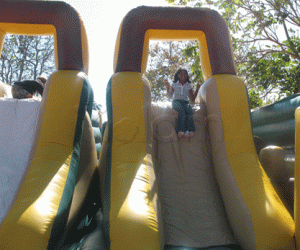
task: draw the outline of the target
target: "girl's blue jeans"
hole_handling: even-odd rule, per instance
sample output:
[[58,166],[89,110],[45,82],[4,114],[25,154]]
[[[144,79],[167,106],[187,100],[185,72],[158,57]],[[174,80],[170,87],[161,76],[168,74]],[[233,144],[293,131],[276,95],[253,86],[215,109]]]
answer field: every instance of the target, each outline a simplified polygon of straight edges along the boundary
[[176,127],[176,131],[177,133],[180,131],[184,132],[189,131],[195,131],[195,128],[193,118],[193,111],[188,101],[182,100],[178,100],[176,99],[172,101],[172,106],[178,113],[178,119]]

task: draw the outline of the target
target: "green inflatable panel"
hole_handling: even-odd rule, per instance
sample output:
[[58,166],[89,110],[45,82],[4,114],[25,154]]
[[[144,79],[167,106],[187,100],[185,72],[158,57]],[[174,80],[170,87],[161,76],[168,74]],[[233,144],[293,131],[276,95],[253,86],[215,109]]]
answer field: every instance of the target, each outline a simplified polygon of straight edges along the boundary
[[267,106],[258,109],[251,112],[251,119],[253,131],[254,135],[261,138],[267,145],[290,146],[294,146],[295,140],[295,116],[294,118],[295,109],[300,106],[300,93],[292,95],[279,101]]

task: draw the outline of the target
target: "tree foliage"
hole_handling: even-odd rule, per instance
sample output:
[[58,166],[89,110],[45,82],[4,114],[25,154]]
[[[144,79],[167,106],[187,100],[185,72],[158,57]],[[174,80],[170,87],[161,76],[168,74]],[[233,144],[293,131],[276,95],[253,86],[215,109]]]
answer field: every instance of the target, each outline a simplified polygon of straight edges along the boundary
[[150,82],[152,86],[152,90],[151,92],[153,101],[163,101],[167,100],[166,92],[163,80],[167,78],[169,82],[173,82],[174,76],[179,68],[184,68],[188,70],[190,78],[194,83],[198,80],[203,80],[202,72],[200,66],[200,61],[197,47],[195,47],[196,42],[191,41],[189,42],[183,42],[181,41],[177,42],[171,41],[166,42],[160,42],[152,43],[149,49],[148,64],[146,72],[146,76]]
[[53,37],[49,36],[35,36],[13,35],[7,35],[4,42],[3,48],[0,59],[0,80],[9,84],[13,84],[13,82],[28,79],[36,79],[39,75],[43,75],[48,76],[55,70],[54,53],[54,41]]
[[209,7],[217,10],[225,20],[229,28],[232,37],[234,54],[238,72],[245,80],[246,84],[252,89],[257,92],[258,91],[261,97],[266,97],[268,94],[277,92],[277,98],[294,93],[299,92],[300,48],[299,30],[300,26],[300,4],[298,0],[166,0],[170,3],[177,5],[185,5],[193,7]]

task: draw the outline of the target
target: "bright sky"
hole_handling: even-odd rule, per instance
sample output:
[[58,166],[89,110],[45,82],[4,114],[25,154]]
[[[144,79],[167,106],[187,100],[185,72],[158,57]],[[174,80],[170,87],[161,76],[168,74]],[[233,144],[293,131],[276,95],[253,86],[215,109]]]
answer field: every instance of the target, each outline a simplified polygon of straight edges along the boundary
[[106,0],[64,0],[76,9],[80,15],[84,23],[87,33],[89,44],[89,54],[90,58],[89,67],[89,73],[88,78],[94,90],[95,101],[102,105],[102,111],[106,111],[106,87],[109,80],[113,73],[113,61],[115,44],[120,24],[125,15],[132,9],[142,5],[149,6],[169,6],[166,0],[130,0],[126,1],[122,0],[114,0],[110,1]]

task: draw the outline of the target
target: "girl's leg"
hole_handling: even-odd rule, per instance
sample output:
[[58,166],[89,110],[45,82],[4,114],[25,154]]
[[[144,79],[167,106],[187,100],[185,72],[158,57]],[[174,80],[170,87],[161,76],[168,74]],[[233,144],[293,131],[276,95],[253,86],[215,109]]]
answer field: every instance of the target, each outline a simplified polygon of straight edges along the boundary
[[195,131],[195,128],[193,118],[193,112],[192,108],[188,103],[185,108],[186,108],[186,130],[191,131]]
[[178,118],[176,128],[176,132],[178,133],[180,131],[184,132],[186,131],[185,124],[185,118],[186,114],[185,111],[184,106],[181,102],[177,100],[173,100],[172,105],[172,106],[178,113]]

